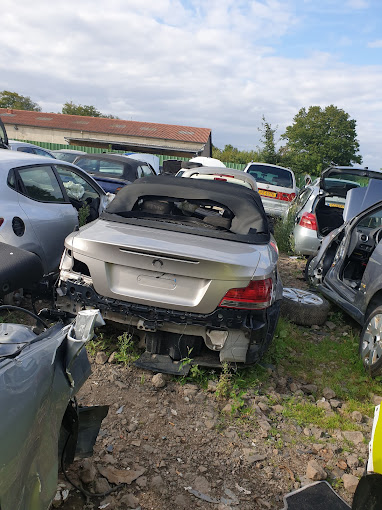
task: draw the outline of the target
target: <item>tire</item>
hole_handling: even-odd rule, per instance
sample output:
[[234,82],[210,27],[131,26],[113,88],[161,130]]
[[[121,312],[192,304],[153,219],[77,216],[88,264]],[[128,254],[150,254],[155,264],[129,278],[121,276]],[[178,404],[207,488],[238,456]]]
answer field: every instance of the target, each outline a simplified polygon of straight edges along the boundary
[[311,278],[309,277],[309,273],[310,265],[317,254],[313,254],[315,255],[310,255],[308,259],[307,260],[304,270],[304,278],[306,282],[308,282],[309,285],[313,286],[313,282]]
[[382,370],[382,306],[377,306],[368,317],[365,322],[360,335],[359,353],[366,371],[373,377],[381,374]]
[[293,288],[283,288],[283,298],[281,308],[281,315],[285,317],[296,324],[304,326],[321,325],[325,323],[330,307],[329,303],[327,301],[316,294],[301,289]]

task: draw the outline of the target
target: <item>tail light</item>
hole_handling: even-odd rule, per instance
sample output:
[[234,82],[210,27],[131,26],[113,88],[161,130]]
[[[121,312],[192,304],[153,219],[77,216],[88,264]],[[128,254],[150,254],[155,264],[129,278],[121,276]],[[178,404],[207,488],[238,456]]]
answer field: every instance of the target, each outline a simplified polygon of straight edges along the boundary
[[313,230],[317,231],[318,230],[317,225],[317,220],[315,214],[305,212],[301,217],[299,224],[300,226]]
[[4,222],[4,218],[0,218],[0,227]]
[[263,309],[270,305],[272,294],[273,285],[271,277],[263,280],[252,280],[246,288],[234,288],[229,290],[220,302],[219,306],[227,308],[250,309]]
[[294,193],[277,193],[277,194],[276,198],[280,200],[290,202],[294,200],[296,196],[296,194]]

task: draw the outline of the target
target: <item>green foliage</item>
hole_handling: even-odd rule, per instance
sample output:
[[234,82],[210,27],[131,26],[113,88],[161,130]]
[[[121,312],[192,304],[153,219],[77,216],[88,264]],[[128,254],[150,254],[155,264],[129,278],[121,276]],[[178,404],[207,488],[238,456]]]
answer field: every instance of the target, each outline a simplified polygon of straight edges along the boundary
[[222,366],[222,370],[217,384],[216,390],[216,394],[217,398],[222,399],[228,398],[230,396],[232,389],[232,383],[231,381],[232,377],[232,373],[229,364],[225,362]]
[[76,115],[83,116],[99,117],[108,118],[113,118],[117,119],[118,118],[110,114],[109,115],[105,115],[98,111],[95,106],[89,105],[80,105],[82,104],[76,105],[71,101],[63,104],[62,110],[62,114]]
[[90,213],[90,205],[88,204],[83,204],[81,208],[78,210],[79,226],[80,227],[84,226],[87,222],[87,219]]
[[86,345],[87,350],[90,355],[95,356],[98,351],[102,351],[106,352],[110,350],[110,342],[108,338],[102,333],[100,333],[92,339]]
[[278,164],[279,156],[276,150],[275,137],[275,133],[278,128],[272,129],[271,125],[265,119],[263,114],[262,121],[262,127],[258,129],[262,134],[261,141],[263,144],[263,148],[260,150],[258,162],[259,161],[271,164]]
[[338,165],[350,165],[354,163],[361,163],[362,159],[358,154],[359,144],[356,138],[356,121],[350,118],[349,114],[333,105],[322,109],[318,106],[312,106],[307,110],[303,107],[294,118],[294,123],[287,127],[281,138],[287,140],[287,145],[283,147],[282,152],[285,163],[292,167],[297,173],[308,173],[319,175],[321,171],[333,162]]
[[121,335],[117,337],[117,351],[115,355],[115,360],[124,364],[127,365],[132,363],[138,359],[139,355],[134,344],[131,334],[125,332]]
[[295,224],[295,215],[293,207],[292,207],[285,218],[275,219],[274,222],[274,236],[276,240],[280,253],[290,254],[294,254],[294,244],[293,231]]
[[0,108],[11,108],[21,110],[37,111],[41,111],[41,107],[36,103],[28,96],[23,96],[18,94],[18,93],[5,90],[0,92]]
[[225,145],[224,149],[220,149],[214,146],[213,145],[212,152],[212,157],[226,162],[242,164],[246,164],[252,160],[259,161],[259,151],[240,151],[236,148],[229,144]]

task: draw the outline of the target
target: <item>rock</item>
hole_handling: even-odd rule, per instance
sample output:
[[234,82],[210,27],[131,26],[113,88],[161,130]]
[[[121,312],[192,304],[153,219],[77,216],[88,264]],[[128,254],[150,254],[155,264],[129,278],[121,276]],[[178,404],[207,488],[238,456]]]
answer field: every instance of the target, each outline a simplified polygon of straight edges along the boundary
[[359,431],[343,431],[342,433],[345,438],[346,439],[356,445],[363,443],[364,437],[364,435]]
[[107,363],[114,363],[116,355],[117,355],[117,351],[113,351],[115,352],[112,352],[107,361],[109,362]]
[[324,445],[322,444],[313,444],[312,447],[313,452],[317,454],[318,453],[322,450],[324,449]]
[[302,390],[307,394],[312,394],[317,393],[318,389],[318,387],[314,384],[307,384],[302,386]]
[[204,494],[209,494],[211,491],[211,485],[207,479],[203,476],[197,476],[194,480],[193,485],[193,489],[194,489]]
[[322,392],[323,396],[326,400],[330,400],[335,398],[336,396],[335,392],[330,388],[326,387],[325,387]]
[[311,427],[311,432],[315,439],[319,439],[323,436],[323,432],[320,428],[316,427]]
[[378,405],[382,403],[382,396],[376,395],[374,395],[376,394],[372,395],[372,401],[373,405],[377,406]]
[[326,411],[331,411],[331,407],[329,402],[325,400],[321,400],[316,403],[316,405],[317,407]]
[[214,429],[217,423],[217,421],[215,420],[205,420],[205,425],[208,430],[210,430]]
[[298,390],[299,390],[299,387],[296,385],[298,384],[292,383],[290,385],[290,390],[293,394],[294,393]]
[[153,376],[151,381],[153,386],[156,388],[162,388],[166,386],[166,381],[164,376],[162,373],[158,373]]
[[259,402],[258,404],[258,408],[264,413],[266,414],[270,412],[270,408],[269,407],[266,403],[262,402]]
[[346,459],[346,461],[348,465],[351,469],[354,469],[358,467],[359,465],[359,461],[357,456],[353,454],[350,454]]
[[281,415],[284,409],[284,407],[282,405],[278,404],[273,406],[272,405],[272,409],[277,413]]
[[198,386],[191,384],[187,384],[183,386],[183,395],[186,397],[193,397],[197,394],[199,390]]
[[344,474],[342,478],[344,485],[344,489],[348,492],[352,494],[354,494],[355,491],[359,481],[357,477],[351,474]]
[[99,365],[103,365],[108,361],[108,357],[105,352],[101,351],[97,352],[95,362],[95,363]]
[[146,476],[142,476],[136,479],[136,484],[141,488],[145,488],[147,485],[147,478]]
[[187,510],[193,506],[193,504],[192,506],[188,497],[187,499],[187,496],[183,494],[179,494],[175,497],[174,504],[174,508],[176,509],[183,510]]
[[266,459],[268,455],[264,454],[258,454],[255,450],[247,448],[244,448],[243,451],[244,459],[248,464],[252,464],[256,462],[260,462]]
[[343,459],[339,459],[337,463],[337,467],[344,471],[346,470],[348,466],[346,461]]
[[154,476],[151,480],[151,487],[157,492],[162,493],[166,490],[164,481],[160,475],[156,475],[158,476]]
[[306,476],[311,480],[316,481],[324,480],[328,477],[326,472],[315,459],[309,461],[306,472]]
[[61,492],[59,491],[57,491],[53,500],[52,499],[52,504],[53,508],[57,508],[61,506],[62,502]]
[[363,419],[363,418],[362,414],[358,411],[353,411],[351,414],[352,420],[358,423],[361,423]]
[[222,410],[222,413],[226,414],[230,414],[232,410],[232,404],[229,403],[225,405]]
[[268,432],[272,427],[269,423],[268,421],[264,420],[258,420],[258,424],[260,427],[264,432]]
[[114,468],[110,467],[98,466],[98,469],[101,475],[105,477],[111,483],[118,484],[122,483],[131,484],[135,480],[141,476],[146,470],[144,468],[140,468],[136,470],[126,470]]
[[341,407],[341,402],[335,399],[331,399],[330,402],[331,407],[333,408],[337,408]]
[[328,328],[330,330],[334,330],[336,328],[336,324],[331,321],[326,321],[325,324]]
[[94,489],[95,493],[101,494],[105,493],[109,491],[111,487],[106,478],[100,477],[95,480]]
[[208,383],[207,391],[212,393],[216,391],[217,387],[217,382],[212,380],[209,380]]
[[92,482],[95,478],[97,473],[97,471],[91,459],[87,458],[82,461],[81,468],[79,474],[80,479],[83,483],[88,484]]
[[123,508],[135,508],[138,506],[139,502],[138,498],[136,498],[133,494],[129,493],[128,493],[121,498],[120,503],[121,503]]

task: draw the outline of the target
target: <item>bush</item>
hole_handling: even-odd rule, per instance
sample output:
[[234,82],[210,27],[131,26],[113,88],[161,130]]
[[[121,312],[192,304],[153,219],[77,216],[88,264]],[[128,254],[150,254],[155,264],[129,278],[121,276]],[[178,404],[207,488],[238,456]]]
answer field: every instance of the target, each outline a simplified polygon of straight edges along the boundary
[[290,254],[294,253],[294,244],[293,231],[295,223],[295,217],[294,208],[292,207],[289,211],[287,217],[280,219],[276,219],[274,222],[274,236],[276,240],[280,253]]

